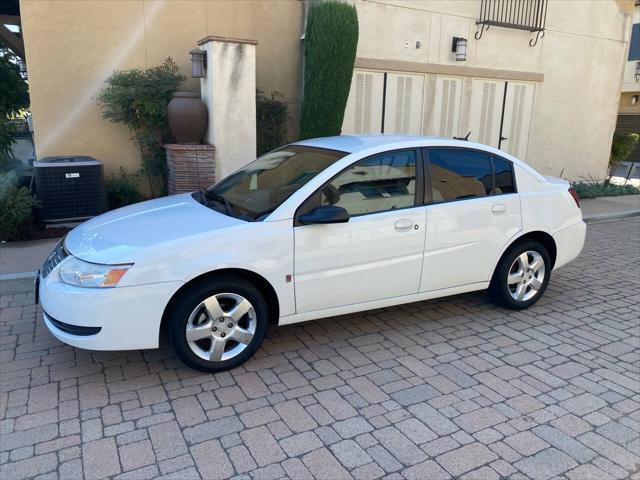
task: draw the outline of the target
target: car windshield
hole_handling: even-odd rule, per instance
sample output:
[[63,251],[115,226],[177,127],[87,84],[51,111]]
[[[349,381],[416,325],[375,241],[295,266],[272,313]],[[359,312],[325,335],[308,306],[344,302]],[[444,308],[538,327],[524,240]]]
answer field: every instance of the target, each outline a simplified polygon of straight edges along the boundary
[[250,221],[262,220],[279,206],[296,191],[323,170],[347,154],[345,152],[302,146],[289,145],[264,155],[208,189],[204,193],[204,197],[211,206],[231,216]]

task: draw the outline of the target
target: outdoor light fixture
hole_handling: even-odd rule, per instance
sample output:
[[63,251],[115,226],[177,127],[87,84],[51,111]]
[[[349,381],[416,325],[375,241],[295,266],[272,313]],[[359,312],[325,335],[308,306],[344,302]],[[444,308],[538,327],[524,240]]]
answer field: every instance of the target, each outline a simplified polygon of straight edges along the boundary
[[197,48],[190,50],[192,69],[191,78],[204,78],[206,75],[206,62],[207,60],[206,55],[206,51]]
[[467,51],[468,41],[466,38],[458,37],[453,37],[452,46],[452,50],[455,54],[455,61],[466,61],[467,57]]
[[638,61],[637,63],[636,61],[635,74],[635,81],[640,81],[640,61]]

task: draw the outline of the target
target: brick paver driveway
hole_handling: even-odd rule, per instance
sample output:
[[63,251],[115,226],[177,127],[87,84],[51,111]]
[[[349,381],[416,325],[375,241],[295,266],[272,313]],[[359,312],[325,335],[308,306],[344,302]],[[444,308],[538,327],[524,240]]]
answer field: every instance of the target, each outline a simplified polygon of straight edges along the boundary
[[480,478],[560,478],[601,480],[637,476],[640,459],[640,333],[640,221],[636,219],[589,226],[587,247],[579,260],[555,273],[547,296],[531,310],[516,313],[491,306],[482,292],[272,330],[255,360],[232,372],[209,376],[183,368],[170,351],[92,353],[63,346],[48,333],[36,314],[31,293],[2,297],[0,425],[0,478],[148,478],[162,476],[182,479],[203,477],[360,479],[384,477],[402,479]]

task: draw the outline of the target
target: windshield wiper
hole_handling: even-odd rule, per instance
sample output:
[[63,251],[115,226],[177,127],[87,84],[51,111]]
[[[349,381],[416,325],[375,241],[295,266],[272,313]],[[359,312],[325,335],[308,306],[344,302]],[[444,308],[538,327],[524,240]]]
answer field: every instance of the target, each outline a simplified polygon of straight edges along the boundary
[[237,217],[235,210],[230,202],[224,197],[218,194],[216,194],[206,190],[202,190],[204,195],[208,200],[216,201],[220,203],[224,206],[225,212],[228,216]]
[[261,221],[274,211],[275,211],[277,207],[275,207],[256,213],[254,216],[253,220],[256,221]]

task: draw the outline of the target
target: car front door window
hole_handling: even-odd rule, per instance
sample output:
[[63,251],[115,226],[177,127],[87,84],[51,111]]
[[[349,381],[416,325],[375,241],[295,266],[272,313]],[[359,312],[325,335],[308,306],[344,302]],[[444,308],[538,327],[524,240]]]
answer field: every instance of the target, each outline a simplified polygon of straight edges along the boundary
[[365,159],[353,164],[324,186],[320,193],[319,205],[330,205],[344,207],[351,217],[356,216],[406,208],[414,206],[416,189],[416,152],[412,150],[387,153]]

